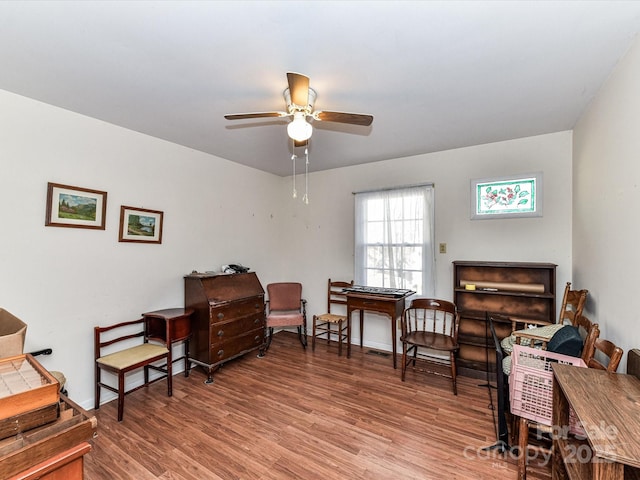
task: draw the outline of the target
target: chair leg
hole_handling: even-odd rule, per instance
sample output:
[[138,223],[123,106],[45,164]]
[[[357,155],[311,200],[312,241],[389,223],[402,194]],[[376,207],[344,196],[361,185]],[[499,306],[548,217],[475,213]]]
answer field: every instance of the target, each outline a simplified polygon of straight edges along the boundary
[[401,372],[401,381],[405,382],[405,375],[407,363],[407,347],[406,343],[403,343],[402,359]]
[[315,351],[316,335],[316,326],[317,318],[314,314],[313,318],[312,335],[312,351]]
[[338,326],[338,353],[340,357],[342,354],[342,332],[343,324],[342,320],[339,320],[337,324]]
[[[168,396],[171,397],[172,395],[172,363],[170,354],[167,358],[167,384]],[[171,345],[169,345],[169,350],[171,347]]]
[[98,410],[100,407],[100,388],[101,390],[100,383],[101,379],[100,370],[96,362],[95,373],[95,410]]
[[451,370],[453,387],[453,391],[454,395],[457,395],[457,381],[456,377],[457,375],[455,357],[455,352],[450,352],[450,358]]
[[118,422],[121,422],[123,419],[124,401],[125,393],[125,389],[124,372],[120,371],[118,374]]
[[306,317],[304,318],[303,331],[304,347],[306,348],[308,342],[307,341],[308,334],[307,330]]
[[306,350],[306,331],[304,337],[303,335],[302,326],[297,327],[298,332],[299,340],[304,350],[305,348]]
[[529,424],[527,419],[520,417],[519,424],[519,439],[518,443],[519,447],[518,456],[518,480],[526,480],[526,473],[528,449]]

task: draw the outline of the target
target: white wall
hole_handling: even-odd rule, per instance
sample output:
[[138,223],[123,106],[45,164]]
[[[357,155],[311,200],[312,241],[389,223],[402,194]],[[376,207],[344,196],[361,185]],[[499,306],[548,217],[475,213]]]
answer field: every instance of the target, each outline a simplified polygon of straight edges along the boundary
[[[145,311],[184,305],[182,276],[196,269],[200,271],[217,269],[226,263],[243,263],[260,272],[279,268],[265,252],[278,252],[282,228],[280,188],[280,178],[215,157],[5,92],[0,91],[0,258],[0,306],[28,323],[25,352],[51,346],[55,352],[49,357],[37,357],[47,369],[64,371],[71,398],[89,408],[93,401],[93,327],[137,318]],[[44,226],[47,181],[107,191],[106,231]],[[161,245],[118,243],[119,212],[121,204],[164,211],[163,241]]]
[[[310,180],[310,203],[307,207],[299,201],[290,201],[289,226],[291,240],[289,249],[298,260],[288,273],[303,283],[309,303],[310,315],[326,309],[324,293],[327,278],[350,280],[353,276],[354,201],[352,192],[385,187],[434,182],[436,195],[436,243],[447,243],[447,254],[437,254],[437,275],[436,296],[451,300],[453,291],[453,260],[533,261],[557,263],[557,289],[561,296],[565,282],[571,280],[571,176],[572,132],[551,134],[326,171],[312,174]],[[470,220],[470,179],[533,172],[542,171],[544,175],[544,216],[539,218]],[[390,350],[389,319],[369,314],[365,329],[365,345]],[[291,178],[283,180],[283,191],[290,195]],[[357,325],[354,333],[359,336]]]
[[640,333],[636,327],[640,302],[635,268],[640,265],[640,256],[637,239],[640,235],[640,223],[635,208],[639,200],[640,162],[640,136],[637,129],[640,124],[640,40],[636,40],[629,52],[621,61],[579,122],[574,131],[574,194],[573,273],[577,287],[589,289],[586,312],[591,319],[600,325],[601,337],[609,339],[625,350],[625,354],[619,371],[626,371],[626,352],[632,348],[640,347]]

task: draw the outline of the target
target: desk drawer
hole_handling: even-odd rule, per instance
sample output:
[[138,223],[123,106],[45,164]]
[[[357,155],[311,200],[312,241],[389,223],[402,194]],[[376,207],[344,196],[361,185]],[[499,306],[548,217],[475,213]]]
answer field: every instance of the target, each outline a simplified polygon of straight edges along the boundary
[[400,316],[404,310],[405,300],[392,298],[386,299],[365,298],[351,297],[348,301],[349,308],[353,310],[364,310],[375,311],[392,315],[394,312],[396,316]]
[[252,330],[265,327],[265,318],[262,313],[258,313],[241,318],[231,319],[228,321],[215,323],[211,325],[210,334],[210,343],[212,344],[227,340]]
[[236,356],[257,348],[264,344],[264,329],[262,328],[247,332],[243,335],[217,342],[211,344],[211,359],[213,363],[219,362]]
[[235,318],[244,317],[254,314],[264,312],[264,304],[261,298],[251,298],[245,300],[234,302],[221,306],[211,308],[210,317],[212,326],[220,322],[224,322]]

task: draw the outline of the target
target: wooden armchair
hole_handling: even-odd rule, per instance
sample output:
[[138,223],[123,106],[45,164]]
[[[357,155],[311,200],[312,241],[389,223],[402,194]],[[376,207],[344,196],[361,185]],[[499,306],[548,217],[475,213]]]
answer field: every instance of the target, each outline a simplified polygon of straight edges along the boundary
[[[459,349],[458,338],[458,332],[460,317],[456,307],[452,302],[436,299],[417,298],[413,300],[410,307],[405,309],[402,320],[402,331],[400,339],[403,347],[402,360],[401,380],[405,381],[407,366],[412,365],[415,370],[417,360],[423,363],[434,363],[438,365],[448,365],[450,369],[450,375],[437,370],[421,370],[421,371],[451,378],[454,395],[457,395],[457,383],[456,356]],[[418,349],[434,350],[443,355],[448,355],[448,360],[426,354],[418,355]]]
[[[164,345],[149,343],[146,334],[146,321],[142,319],[120,323],[104,327],[94,327],[95,377],[95,409],[100,409],[100,397],[101,387],[118,394],[118,422],[123,420],[124,396],[150,384],[167,377],[168,396],[172,396],[172,370],[168,348]],[[125,375],[129,372],[144,368],[144,384],[125,390]],[[102,369],[117,376],[118,384],[117,388],[102,382],[101,375]],[[162,372],[164,375],[150,381],[149,374],[150,369]],[[164,365],[159,366],[153,364],[160,361],[165,361]],[[135,344],[136,339],[144,342]]]

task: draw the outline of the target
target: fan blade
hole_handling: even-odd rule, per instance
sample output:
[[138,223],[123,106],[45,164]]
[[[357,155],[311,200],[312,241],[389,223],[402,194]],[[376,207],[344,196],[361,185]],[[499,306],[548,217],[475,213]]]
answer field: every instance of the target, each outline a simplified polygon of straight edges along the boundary
[[317,120],[324,121],[351,124],[363,126],[369,126],[373,121],[373,117],[372,115],[341,112],[323,111],[318,111],[313,113],[313,118]]
[[291,72],[287,72],[287,76],[291,99],[292,103],[305,108],[308,104],[309,96],[309,78],[301,74]]
[[228,120],[248,119],[257,118],[283,117],[288,116],[288,114],[284,112],[257,112],[255,113],[232,114],[228,114],[223,117]]

